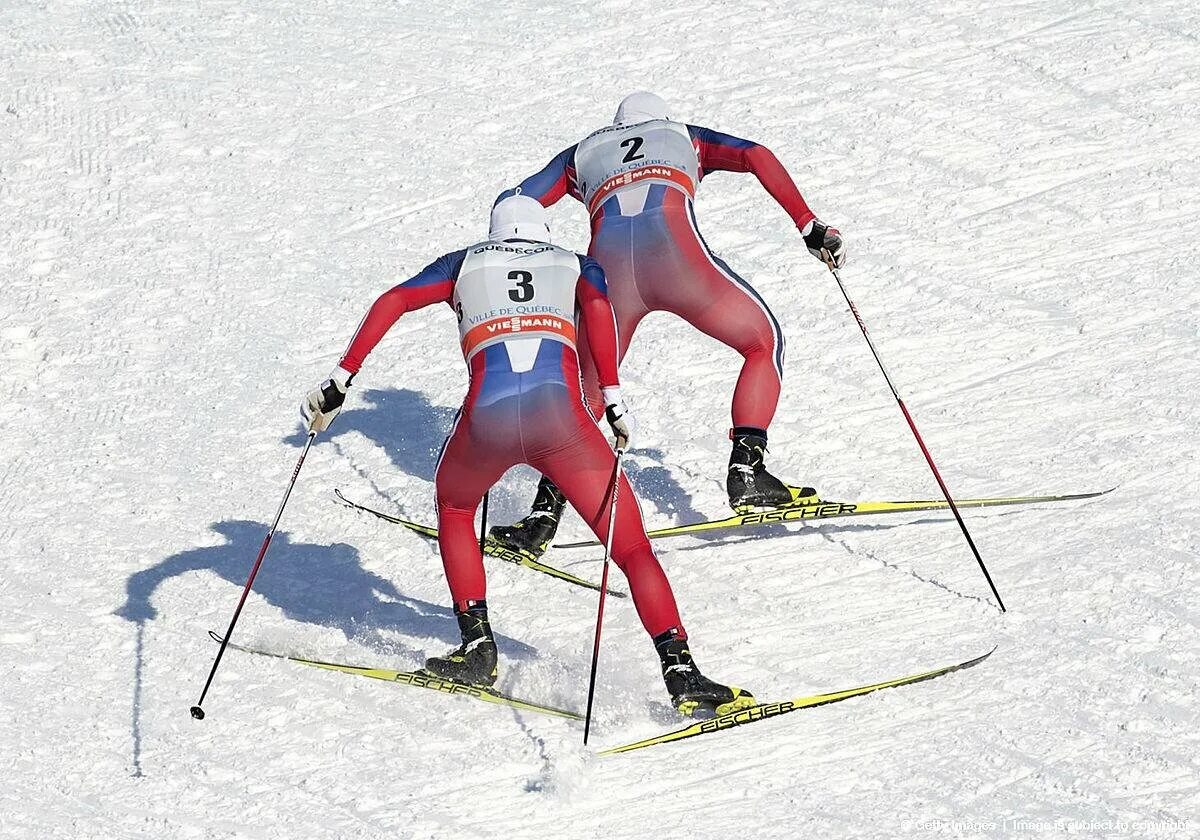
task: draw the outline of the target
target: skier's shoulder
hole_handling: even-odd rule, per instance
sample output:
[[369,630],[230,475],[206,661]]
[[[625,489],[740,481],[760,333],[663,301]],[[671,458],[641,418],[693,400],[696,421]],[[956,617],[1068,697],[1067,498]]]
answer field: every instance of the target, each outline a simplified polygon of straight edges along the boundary
[[456,278],[460,270],[466,255],[468,249],[460,249],[444,253],[434,260],[426,270],[432,269],[436,269],[436,273],[443,275],[447,278],[452,279]]
[[720,146],[737,149],[747,149],[755,147],[758,143],[744,138],[704,126],[688,123],[685,127],[693,140],[703,146]]

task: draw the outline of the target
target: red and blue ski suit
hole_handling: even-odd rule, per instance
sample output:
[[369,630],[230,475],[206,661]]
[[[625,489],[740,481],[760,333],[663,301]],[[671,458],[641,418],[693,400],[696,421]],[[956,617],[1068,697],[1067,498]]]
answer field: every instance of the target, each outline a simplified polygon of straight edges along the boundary
[[[618,384],[616,330],[604,272],[595,260],[548,244],[522,240],[489,241],[440,257],[412,278],[384,293],[369,310],[339,365],[356,374],[367,355],[404,313],[438,303],[450,304],[458,316],[461,345],[470,373],[469,390],[441,453],[435,475],[440,553],[456,609],[486,598],[486,579],[473,517],[484,494],[513,464],[526,463],[551,478],[600,539],[606,539],[616,455],[582,400],[579,358],[586,358],[605,387]],[[672,589],[649,543],[638,504],[628,480],[621,478],[611,556],[627,577],[635,605],[646,631],[653,637],[671,630],[683,631]],[[588,341],[576,343],[576,328],[586,328]]]
[[[702,177],[714,171],[751,172],[801,229],[815,218],[789,175],[770,150],[756,143],[706,128],[653,119],[644,123],[606,127],[555,156],[545,168],[499,196],[497,201],[519,192],[549,206],[568,194],[585,204],[590,212],[592,237],[589,252],[604,268],[617,321],[620,359],[624,357],[639,322],[651,311],[670,311],[745,357],[734,393],[731,412],[734,426],[767,429],[775,413],[780,393],[785,346],[782,330],[761,295],[710,250],[699,232],[692,206],[695,191]],[[597,371],[585,357],[582,363],[586,393],[593,410],[602,410]]]

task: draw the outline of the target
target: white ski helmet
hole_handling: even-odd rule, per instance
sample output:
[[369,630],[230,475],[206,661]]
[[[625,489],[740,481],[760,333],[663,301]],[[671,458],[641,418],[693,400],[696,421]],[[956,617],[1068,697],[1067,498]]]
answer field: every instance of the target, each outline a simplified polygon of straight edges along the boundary
[[536,200],[526,195],[516,194],[500,201],[491,209],[489,239],[494,240],[501,240],[513,238],[526,239],[538,242],[550,242],[550,231],[545,208]]
[[628,95],[620,102],[613,121],[614,125],[629,125],[656,119],[668,119],[666,102],[656,94],[644,91],[638,91]]

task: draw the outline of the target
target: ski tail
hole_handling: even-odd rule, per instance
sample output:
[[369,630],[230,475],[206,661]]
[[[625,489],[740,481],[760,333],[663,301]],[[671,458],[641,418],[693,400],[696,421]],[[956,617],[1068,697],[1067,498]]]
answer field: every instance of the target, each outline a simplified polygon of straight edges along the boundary
[[385,512],[353,501],[347,498],[339,488],[334,488],[334,495],[347,507],[369,513],[385,521],[400,525],[426,538],[436,540],[438,535],[437,529],[426,525],[389,514]]
[[918,683],[972,667],[986,660],[998,648],[994,647],[988,652],[969,660],[896,679],[861,686],[849,689],[802,697],[789,701],[764,703],[695,723],[683,728],[656,736],[603,750],[599,755],[612,755],[717,732],[800,710],[834,703],[885,689]]
[[[581,722],[584,717],[576,712],[525,700],[497,690],[491,687],[460,682],[439,677],[420,671],[402,671],[325,661],[260,649],[229,643],[228,647],[244,653],[285,660],[318,669],[338,672],[437,691],[441,693],[467,697],[489,703]],[[223,638],[211,629],[207,634],[219,644]]]

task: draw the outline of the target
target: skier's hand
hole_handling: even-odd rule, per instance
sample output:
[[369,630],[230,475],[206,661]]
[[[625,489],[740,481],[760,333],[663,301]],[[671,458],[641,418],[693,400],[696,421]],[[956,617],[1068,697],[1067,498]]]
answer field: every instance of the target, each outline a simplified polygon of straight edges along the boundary
[[845,264],[846,254],[843,239],[838,229],[826,225],[817,219],[812,219],[801,232],[808,251],[816,257],[834,268],[839,268]]
[[627,449],[630,443],[635,425],[633,418],[623,400],[619,386],[601,388],[605,406],[605,418],[613,432],[615,440],[615,448],[623,451]]
[[302,404],[301,411],[310,432],[318,432],[327,430],[334,419],[340,412],[353,375],[339,366],[335,368],[330,377],[309,393]]

